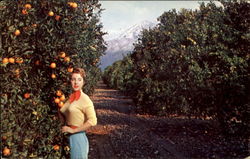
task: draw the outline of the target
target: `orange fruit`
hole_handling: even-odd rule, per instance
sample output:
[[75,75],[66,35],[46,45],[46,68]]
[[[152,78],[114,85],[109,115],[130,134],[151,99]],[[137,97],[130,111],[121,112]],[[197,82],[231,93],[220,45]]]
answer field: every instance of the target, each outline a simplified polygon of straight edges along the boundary
[[54,145],[53,148],[54,150],[58,151],[60,148],[60,146],[58,145]]
[[23,59],[21,58],[16,58],[16,63],[20,63],[19,64],[23,63]]
[[29,97],[30,99],[30,93],[25,93],[24,96],[24,98],[28,99]]
[[71,7],[73,8],[77,8],[78,4],[77,6],[77,3],[73,2],[72,4],[71,2]]
[[55,98],[54,101],[54,102],[58,104],[60,101],[60,99],[59,98]]
[[73,2],[68,2],[68,5],[71,6],[72,6]]
[[11,57],[10,59],[9,57],[9,63],[15,63],[15,59]]
[[29,4],[25,4],[24,8],[25,7],[27,9],[31,9],[32,6]]
[[65,58],[66,57],[66,53],[64,52],[60,52],[60,55],[58,55],[62,58]]
[[7,58],[3,58],[2,62],[3,64],[7,64],[9,61],[9,59]]
[[51,78],[55,79],[56,77],[57,76],[53,73],[52,75],[51,73]]
[[9,148],[5,147],[3,151],[3,155],[5,156],[9,156],[10,154],[11,153]]
[[70,61],[70,57],[65,57],[64,60],[65,62],[69,62]]
[[66,70],[71,73],[72,71],[73,73],[73,68],[71,67],[70,67]]
[[25,9],[23,9],[22,12],[23,16],[24,15],[28,14],[27,10]]
[[57,96],[62,96],[63,95],[61,90],[57,90],[56,93]]
[[58,15],[56,15],[55,18],[58,22],[60,18],[60,16]]
[[61,107],[59,108],[63,107],[64,103],[62,101],[58,103],[58,107]]
[[64,101],[65,100],[65,96],[63,94],[60,98],[60,101]]
[[32,24],[32,27],[37,27],[37,24]]
[[19,69],[17,69],[14,71],[17,76],[20,72]]
[[49,11],[48,14],[50,16],[54,16],[54,12],[53,11]]
[[52,68],[56,68],[56,62],[55,64],[54,62],[50,64],[51,69]]
[[2,140],[7,140],[7,136],[2,136]]
[[21,31],[20,33],[20,30],[17,29],[14,33],[16,36],[20,35]]
[[35,63],[35,65],[40,65],[40,61],[38,59]]

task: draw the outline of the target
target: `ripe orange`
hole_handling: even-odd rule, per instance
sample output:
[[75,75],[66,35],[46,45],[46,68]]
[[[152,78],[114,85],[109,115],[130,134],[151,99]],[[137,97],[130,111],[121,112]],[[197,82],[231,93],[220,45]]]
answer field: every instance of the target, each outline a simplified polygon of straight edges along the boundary
[[32,24],[32,27],[37,27],[37,24]]
[[31,5],[29,4],[25,4],[24,8],[25,7],[27,9],[31,9]]
[[66,70],[71,73],[72,71],[73,73],[73,68],[71,67],[70,67]]
[[24,96],[24,98],[28,99],[29,97],[30,99],[30,93],[25,93]]
[[62,96],[62,91],[61,90],[57,90],[56,93],[57,96]]
[[60,101],[60,99],[59,98],[55,98],[54,102],[58,104]]
[[58,151],[60,148],[60,146],[58,145],[54,145],[53,148],[54,150]]
[[3,58],[2,62],[3,64],[7,64],[9,61],[9,59],[7,58]]
[[35,65],[40,65],[40,61],[38,59],[35,63]]
[[62,101],[58,103],[58,107],[60,108],[63,107],[64,103]]
[[23,15],[27,15],[28,13],[26,9],[23,9],[22,12]]
[[58,55],[62,58],[65,58],[66,57],[66,53],[64,52],[60,52],[60,55]]
[[16,63],[20,63],[19,64],[23,63],[23,58],[16,58]]
[[73,2],[68,2],[68,5],[71,6],[72,6]]
[[70,61],[70,57],[65,57],[64,60],[65,62],[69,62]]
[[17,29],[14,33],[16,36],[20,35],[21,31],[20,33],[20,30]]
[[14,71],[17,76],[20,72],[20,71],[21,70],[17,69]]
[[3,141],[7,140],[7,136],[2,136],[2,140],[5,140]]
[[65,100],[65,96],[63,94],[60,98],[60,101],[64,101]]
[[58,15],[56,15],[55,18],[58,22],[60,18],[60,16]]
[[56,76],[53,72],[51,75],[52,80],[53,79],[57,78],[56,77]]
[[15,59],[11,57],[10,59],[9,57],[9,62],[11,63],[15,63]]
[[51,69],[52,68],[56,68],[56,62],[55,64],[54,62],[50,64]]
[[54,12],[53,11],[49,11],[48,15],[50,16],[54,16]]
[[72,4],[71,2],[71,7],[73,8],[77,8],[78,4],[77,6],[77,3],[73,2]]
[[5,156],[9,156],[11,152],[9,148],[5,147],[3,151],[3,155]]

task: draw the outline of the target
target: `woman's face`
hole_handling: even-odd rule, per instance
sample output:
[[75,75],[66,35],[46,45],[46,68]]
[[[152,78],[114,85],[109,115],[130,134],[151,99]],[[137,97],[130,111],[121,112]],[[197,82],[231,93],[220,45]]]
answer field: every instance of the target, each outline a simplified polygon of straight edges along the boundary
[[82,76],[78,73],[73,73],[71,79],[71,85],[74,91],[77,91],[82,89],[84,82]]

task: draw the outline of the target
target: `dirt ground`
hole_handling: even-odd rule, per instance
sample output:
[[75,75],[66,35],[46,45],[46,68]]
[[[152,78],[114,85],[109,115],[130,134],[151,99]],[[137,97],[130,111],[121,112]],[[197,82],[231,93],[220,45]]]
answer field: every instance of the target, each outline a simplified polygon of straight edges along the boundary
[[89,139],[90,145],[89,159],[170,159],[202,159],[222,159],[226,158],[239,159],[243,159],[249,156],[249,144],[243,144],[236,135],[234,138],[226,138],[221,134],[215,121],[211,120],[189,119],[182,117],[159,117],[147,115],[140,115],[135,113],[133,101],[128,97],[124,95],[118,90],[110,89],[103,83],[99,82],[98,87],[95,91],[94,95],[91,97],[94,103],[97,114],[98,121],[98,125],[90,129],[87,133]]

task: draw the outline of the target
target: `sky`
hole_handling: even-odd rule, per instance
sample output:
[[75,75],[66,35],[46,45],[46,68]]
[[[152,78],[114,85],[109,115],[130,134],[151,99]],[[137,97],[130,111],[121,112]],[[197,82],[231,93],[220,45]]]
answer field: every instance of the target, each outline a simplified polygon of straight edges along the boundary
[[101,8],[106,10],[102,11],[101,18],[101,22],[103,25],[103,31],[109,33],[103,37],[105,38],[103,39],[110,39],[128,28],[145,20],[152,21],[157,21],[157,18],[165,12],[163,11],[168,11],[174,9],[174,7],[177,11],[181,8],[192,9],[192,10],[200,8],[199,7],[199,3],[201,3],[201,1],[99,1],[101,4]]

